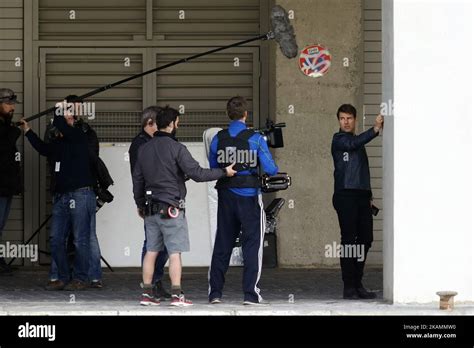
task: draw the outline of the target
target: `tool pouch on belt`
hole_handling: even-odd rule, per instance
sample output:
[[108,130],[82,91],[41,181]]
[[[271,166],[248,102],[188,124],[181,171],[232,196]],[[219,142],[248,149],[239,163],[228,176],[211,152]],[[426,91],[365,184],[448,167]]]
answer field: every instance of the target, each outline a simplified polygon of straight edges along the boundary
[[161,202],[156,202],[158,203],[153,203],[153,205],[156,205],[156,213],[158,213],[162,219],[170,219],[177,218],[179,215],[179,209],[170,204]]

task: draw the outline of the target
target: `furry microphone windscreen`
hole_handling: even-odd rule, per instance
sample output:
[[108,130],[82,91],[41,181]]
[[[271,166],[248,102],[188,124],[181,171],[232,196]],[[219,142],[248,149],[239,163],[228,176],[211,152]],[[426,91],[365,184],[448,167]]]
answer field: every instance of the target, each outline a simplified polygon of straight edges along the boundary
[[297,56],[298,52],[298,46],[297,44],[293,26],[291,25],[289,20],[287,11],[281,6],[277,5],[272,8],[271,15],[272,33],[273,31],[274,38],[278,43],[283,54],[288,58],[293,58]]

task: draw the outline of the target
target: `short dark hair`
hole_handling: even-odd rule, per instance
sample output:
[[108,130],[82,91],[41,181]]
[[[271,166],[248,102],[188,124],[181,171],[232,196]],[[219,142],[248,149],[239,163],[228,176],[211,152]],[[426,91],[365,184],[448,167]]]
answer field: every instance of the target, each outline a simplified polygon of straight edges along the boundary
[[167,127],[171,122],[175,122],[180,114],[176,109],[170,107],[167,104],[164,108],[158,107],[159,111],[157,113],[156,117],[156,121],[158,128],[159,129],[163,129]]
[[350,104],[343,104],[338,108],[336,116],[337,116],[337,119],[339,119],[339,115],[341,112],[353,115],[355,119],[357,116],[357,111],[355,107]]
[[65,99],[67,103],[82,103],[82,99],[79,96],[75,95],[68,95]]
[[238,96],[231,98],[227,103],[227,111],[228,117],[232,120],[238,120],[243,118],[245,114],[246,111],[248,111],[248,105],[247,101],[244,97]]

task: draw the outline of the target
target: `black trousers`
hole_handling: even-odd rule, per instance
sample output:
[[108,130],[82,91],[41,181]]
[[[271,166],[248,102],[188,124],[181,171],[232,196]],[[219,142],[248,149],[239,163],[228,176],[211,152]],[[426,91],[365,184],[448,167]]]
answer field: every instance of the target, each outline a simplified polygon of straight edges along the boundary
[[352,250],[360,251],[362,254],[355,255],[346,253],[341,255],[340,262],[343,280],[345,289],[362,287],[362,281],[364,268],[367,255],[373,241],[373,222],[369,191],[357,190],[345,190],[334,193],[333,197],[333,205],[337,212],[341,233],[341,247],[343,251]]

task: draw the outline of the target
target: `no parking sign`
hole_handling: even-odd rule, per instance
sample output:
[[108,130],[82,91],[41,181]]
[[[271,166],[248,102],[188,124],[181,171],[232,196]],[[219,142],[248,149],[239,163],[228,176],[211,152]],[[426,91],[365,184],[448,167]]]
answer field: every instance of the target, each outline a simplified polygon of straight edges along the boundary
[[306,47],[301,51],[299,59],[299,65],[300,69],[306,76],[315,77],[320,77],[326,74],[330,68],[331,64],[332,57],[330,53],[324,46],[318,45],[312,45]]

